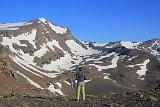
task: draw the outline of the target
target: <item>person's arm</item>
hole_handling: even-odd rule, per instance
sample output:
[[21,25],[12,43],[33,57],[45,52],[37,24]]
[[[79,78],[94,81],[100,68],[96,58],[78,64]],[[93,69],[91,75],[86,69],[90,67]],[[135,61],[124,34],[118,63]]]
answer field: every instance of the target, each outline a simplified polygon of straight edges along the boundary
[[84,75],[84,80],[87,80],[85,74]]
[[76,80],[78,80],[78,73],[76,73],[75,81]]

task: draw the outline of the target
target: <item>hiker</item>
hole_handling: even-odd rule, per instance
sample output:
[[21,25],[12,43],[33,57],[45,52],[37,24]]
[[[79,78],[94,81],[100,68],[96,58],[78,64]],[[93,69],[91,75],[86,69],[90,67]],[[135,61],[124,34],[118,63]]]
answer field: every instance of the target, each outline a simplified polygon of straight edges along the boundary
[[86,80],[86,77],[83,70],[82,71],[82,67],[80,67],[79,70],[76,75],[77,85],[77,101],[79,101],[80,93],[82,91],[83,100],[85,101],[85,85],[84,80]]

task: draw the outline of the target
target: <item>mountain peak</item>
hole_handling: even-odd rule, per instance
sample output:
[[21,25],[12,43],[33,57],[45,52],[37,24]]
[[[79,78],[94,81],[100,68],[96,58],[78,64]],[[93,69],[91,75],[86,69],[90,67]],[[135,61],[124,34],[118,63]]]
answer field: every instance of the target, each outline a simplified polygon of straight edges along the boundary
[[38,20],[42,21],[44,24],[47,20],[45,18],[41,17],[42,18],[38,18]]
[[43,18],[39,18],[37,19],[46,25],[47,23],[52,29],[53,30],[57,33],[62,34],[68,33],[67,32],[67,28],[66,27],[62,27],[58,25],[54,24],[42,17]]

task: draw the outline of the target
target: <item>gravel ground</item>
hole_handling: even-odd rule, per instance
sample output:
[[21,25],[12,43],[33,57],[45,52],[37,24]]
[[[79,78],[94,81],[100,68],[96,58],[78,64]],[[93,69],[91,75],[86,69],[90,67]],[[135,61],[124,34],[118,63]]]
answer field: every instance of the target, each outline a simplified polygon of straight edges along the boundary
[[87,101],[76,101],[76,99],[67,97],[45,97],[19,96],[6,97],[2,96],[0,98],[0,107],[160,107],[160,89],[155,89],[157,90],[148,90],[144,91],[128,92],[117,94],[108,94],[99,96],[87,95],[86,100]]

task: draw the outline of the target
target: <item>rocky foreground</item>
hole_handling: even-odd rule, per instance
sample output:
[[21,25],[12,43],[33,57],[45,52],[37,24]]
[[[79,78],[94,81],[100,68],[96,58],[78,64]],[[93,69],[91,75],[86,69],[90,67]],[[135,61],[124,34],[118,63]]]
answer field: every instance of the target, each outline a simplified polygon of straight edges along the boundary
[[0,99],[0,107],[92,107],[90,106],[95,107],[160,107],[160,87],[159,87],[152,90],[147,90],[143,91],[141,90],[134,92],[127,92],[119,94],[109,94],[98,96],[87,95],[86,100],[87,101],[76,101],[76,99],[75,98],[63,97],[47,97],[29,96],[16,95],[10,96],[1,96]]

